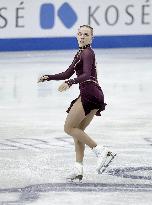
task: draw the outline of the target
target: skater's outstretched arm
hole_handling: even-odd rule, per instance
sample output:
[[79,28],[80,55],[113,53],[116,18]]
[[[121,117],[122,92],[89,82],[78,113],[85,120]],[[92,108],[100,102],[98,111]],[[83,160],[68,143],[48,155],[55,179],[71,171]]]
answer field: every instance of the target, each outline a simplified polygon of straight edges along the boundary
[[75,70],[74,71],[74,66],[72,63],[67,70],[61,73],[52,75],[48,75],[49,79],[48,77],[48,81],[51,80],[64,80],[69,78],[74,74]]
[[54,80],[64,80],[69,78],[73,75],[75,71],[74,68],[74,64],[72,63],[66,71],[56,74],[50,75],[43,75],[43,76],[39,78],[38,82],[44,82],[46,79],[47,81]]

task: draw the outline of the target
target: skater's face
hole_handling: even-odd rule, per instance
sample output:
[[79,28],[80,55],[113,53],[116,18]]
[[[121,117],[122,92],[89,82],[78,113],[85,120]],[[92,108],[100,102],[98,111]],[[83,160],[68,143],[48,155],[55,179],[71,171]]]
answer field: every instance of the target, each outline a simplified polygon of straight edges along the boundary
[[87,27],[83,26],[85,27],[81,27],[78,29],[77,38],[79,46],[79,47],[83,47],[84,46],[92,43],[92,38],[93,38],[91,29]]

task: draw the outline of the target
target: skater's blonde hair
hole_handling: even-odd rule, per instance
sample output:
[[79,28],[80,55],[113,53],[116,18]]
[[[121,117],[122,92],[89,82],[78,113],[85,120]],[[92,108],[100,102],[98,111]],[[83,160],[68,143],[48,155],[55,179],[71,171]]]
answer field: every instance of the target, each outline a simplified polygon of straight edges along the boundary
[[80,28],[82,27],[86,27],[90,29],[91,30],[91,34],[93,37],[93,28],[89,25],[81,25]]

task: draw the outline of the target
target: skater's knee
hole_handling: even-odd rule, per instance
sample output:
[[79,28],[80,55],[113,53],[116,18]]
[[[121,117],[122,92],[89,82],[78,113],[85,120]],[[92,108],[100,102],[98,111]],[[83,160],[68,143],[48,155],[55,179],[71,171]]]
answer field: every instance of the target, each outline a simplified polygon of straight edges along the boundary
[[70,135],[71,135],[71,133],[72,127],[68,126],[69,125],[64,125],[64,132]]

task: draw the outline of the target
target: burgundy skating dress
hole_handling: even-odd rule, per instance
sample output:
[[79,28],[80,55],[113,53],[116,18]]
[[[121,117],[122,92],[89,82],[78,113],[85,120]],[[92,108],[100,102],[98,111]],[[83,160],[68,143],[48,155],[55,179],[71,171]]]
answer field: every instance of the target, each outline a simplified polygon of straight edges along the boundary
[[[76,54],[72,63],[66,71],[58,74],[52,75],[48,75],[48,81],[51,80],[63,80],[68,79],[70,79],[69,80],[64,81],[71,87],[74,84],[80,83],[79,84],[80,95],[75,99],[71,102],[70,107],[65,111],[68,113],[73,105],[77,99],[81,96],[81,99],[85,114],[86,116],[91,110],[96,109],[98,109],[97,113],[96,111],[96,116],[101,116],[100,112],[104,110],[105,110],[106,103],[104,103],[104,95],[102,90],[98,83],[96,70],[95,61],[95,56],[94,52],[90,46],[91,45],[86,45],[88,46],[83,47],[83,49],[79,49],[79,50]],[[75,72],[76,72],[77,78],[71,79],[68,78],[70,78],[74,73]]]

